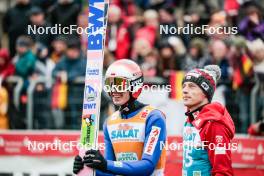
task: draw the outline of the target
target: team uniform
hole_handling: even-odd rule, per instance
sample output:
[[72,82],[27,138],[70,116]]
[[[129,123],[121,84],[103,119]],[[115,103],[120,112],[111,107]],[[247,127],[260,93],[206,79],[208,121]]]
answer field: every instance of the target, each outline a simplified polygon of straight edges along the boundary
[[[191,112],[189,109],[186,113],[187,119],[184,125],[183,136],[183,163],[182,176],[232,176],[233,174],[231,156],[231,149],[235,149],[231,141],[233,138],[235,133],[235,129],[233,121],[226,108],[219,103],[211,102],[216,86],[216,81],[220,78],[221,74],[220,68],[211,64],[203,69],[194,69],[187,73],[182,83],[189,82],[195,83],[202,90],[208,101],[207,102]],[[188,88],[185,93],[188,101]]]
[[[231,164],[231,149],[232,147],[230,143],[234,135],[235,130],[233,122],[229,114],[225,108],[221,104],[217,103],[212,103],[204,106],[193,112],[187,112],[188,117],[185,123],[183,136],[184,144],[192,144],[196,147],[191,147],[186,145],[184,148],[183,161],[183,176],[193,176],[228,175],[233,175]],[[217,147],[213,150],[213,145],[209,147],[210,143],[213,144]]]
[[[118,110],[111,116],[108,119],[104,126],[104,140],[106,148],[105,151],[105,157],[108,161],[107,162],[107,169],[108,173],[122,175],[151,175],[160,176],[164,174],[165,160],[166,155],[164,147],[162,150],[161,143],[165,144],[166,138],[165,117],[162,112],[150,106],[146,106],[138,110],[127,115],[122,115]],[[98,170],[97,175],[103,175],[105,174],[99,171]]]
[[74,162],[73,172],[78,173],[83,167],[85,165],[96,170],[96,175],[115,175],[160,176],[164,175],[165,160],[166,154],[164,146],[166,141],[166,126],[164,114],[151,106],[143,104],[137,101],[137,99],[141,92],[143,87],[143,74],[139,66],[134,61],[126,59],[121,59],[111,64],[107,70],[105,76],[105,90],[112,99],[115,105],[119,106],[119,110],[108,117],[104,125],[105,156],[102,155],[99,150],[88,150],[83,158],[76,156]]

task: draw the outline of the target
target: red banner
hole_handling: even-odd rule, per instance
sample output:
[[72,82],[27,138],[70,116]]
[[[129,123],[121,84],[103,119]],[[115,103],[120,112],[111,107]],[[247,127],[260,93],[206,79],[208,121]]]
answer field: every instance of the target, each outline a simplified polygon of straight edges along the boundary
[[264,169],[264,138],[246,137],[236,137],[233,141],[233,143],[239,144],[237,146],[237,150],[232,150],[232,160],[234,164],[234,166],[241,167],[255,167]]
[[[9,156],[13,155],[30,156],[63,156],[67,157],[76,155],[78,152],[77,148],[79,147],[77,142],[80,136],[79,132],[73,131],[28,131],[30,132],[22,131],[9,131],[5,132],[0,132],[0,156]],[[242,136],[237,136],[232,142],[237,146],[237,150],[232,150],[232,161],[234,167],[253,168],[253,167],[257,168],[264,169],[264,138],[257,138]],[[182,152],[177,144],[181,143],[181,136],[169,136],[168,141],[165,146],[167,151],[167,164],[168,166],[172,164],[175,166],[175,163],[179,165],[182,161]],[[104,148],[103,141],[103,134],[99,133],[99,139],[102,149]]]
[[46,132],[48,131],[40,132],[24,132],[8,132],[0,134],[0,155],[12,155],[35,156],[72,156],[77,154],[77,148],[70,146],[75,146],[75,142],[79,140],[79,134],[75,132]]

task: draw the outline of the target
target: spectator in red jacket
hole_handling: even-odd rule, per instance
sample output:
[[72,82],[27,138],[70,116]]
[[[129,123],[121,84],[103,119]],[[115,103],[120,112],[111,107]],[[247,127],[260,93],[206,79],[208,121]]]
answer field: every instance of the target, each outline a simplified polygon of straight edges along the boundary
[[158,13],[154,10],[147,10],[146,12],[145,10],[143,17],[144,15],[144,26],[137,30],[136,34],[136,38],[144,38],[148,40],[150,42],[151,46],[154,46],[156,39],[157,36],[156,35],[158,31],[157,32],[159,25],[159,18]]
[[123,18],[129,18],[135,16],[137,12],[137,9],[135,1],[131,0],[112,0],[111,3],[111,5],[115,5],[119,7],[122,11],[121,13]]
[[109,16],[107,34],[107,43],[106,45],[110,51],[114,54],[115,58],[118,59],[129,58],[130,56],[131,42],[131,36],[130,36],[128,24],[124,23],[124,22],[121,18],[121,10],[118,6],[114,5],[111,5],[109,9]]
[[1,77],[0,79],[5,79],[6,77],[11,75],[14,74],[15,69],[14,66],[11,61],[11,56],[10,58],[9,53],[7,49],[3,48],[1,49],[0,50],[0,77]]
[[188,116],[184,126],[183,135],[184,146],[183,149],[183,175],[188,176],[198,175],[207,176],[232,176],[233,175],[231,156],[231,149],[235,149],[236,145],[230,144],[235,132],[235,129],[233,121],[226,108],[218,103],[211,103],[216,87],[217,80],[221,77],[221,69],[216,65],[209,65],[202,69],[196,69],[192,70],[185,75],[183,82],[183,101],[187,109],[186,115]]

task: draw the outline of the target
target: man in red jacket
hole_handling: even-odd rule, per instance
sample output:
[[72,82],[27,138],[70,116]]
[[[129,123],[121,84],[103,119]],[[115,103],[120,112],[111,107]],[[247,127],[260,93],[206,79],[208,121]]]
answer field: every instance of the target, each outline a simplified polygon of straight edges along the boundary
[[211,103],[212,98],[215,90],[217,81],[221,76],[221,69],[216,65],[210,65],[202,69],[196,69],[192,70],[185,75],[183,82],[183,98],[184,104],[187,108],[187,119],[184,126],[183,137],[183,176],[232,176],[233,174],[231,158],[231,149],[235,149],[236,145],[231,143],[231,139],[234,137],[235,129],[233,121],[225,107],[218,103]]

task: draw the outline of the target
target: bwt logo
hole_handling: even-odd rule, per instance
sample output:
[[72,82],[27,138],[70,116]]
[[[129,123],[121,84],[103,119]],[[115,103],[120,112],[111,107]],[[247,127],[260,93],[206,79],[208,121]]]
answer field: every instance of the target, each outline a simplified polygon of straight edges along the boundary
[[[98,0],[97,2],[93,1],[89,1],[89,25],[88,33],[91,35],[88,35],[88,49],[91,50],[99,50],[103,49],[103,33],[101,32],[99,31],[103,31],[104,25],[104,21],[101,19],[104,19],[104,11],[103,7],[102,9],[95,7],[95,4],[99,2],[103,2]],[[95,32],[94,29],[97,29]]]
[[84,109],[95,109],[96,107],[96,103],[85,103],[83,106]]

